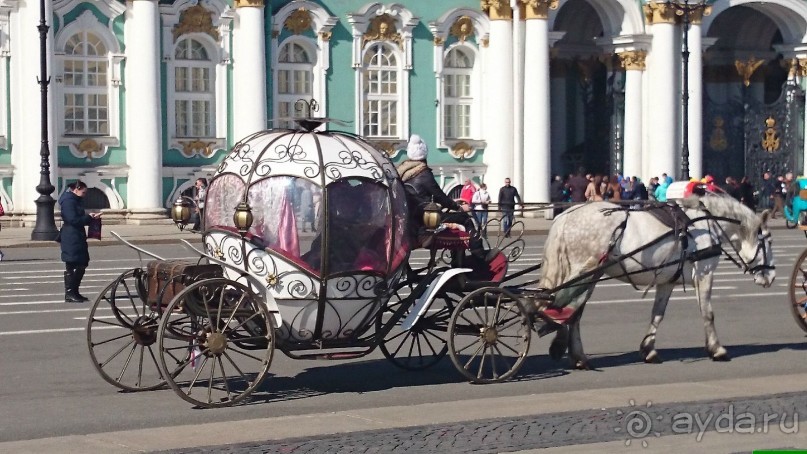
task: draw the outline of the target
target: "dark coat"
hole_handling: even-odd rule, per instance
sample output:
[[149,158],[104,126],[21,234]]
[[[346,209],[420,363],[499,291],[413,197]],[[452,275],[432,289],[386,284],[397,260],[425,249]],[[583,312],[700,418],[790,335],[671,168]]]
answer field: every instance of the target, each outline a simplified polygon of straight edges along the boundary
[[85,211],[82,204],[82,198],[69,191],[65,191],[59,199],[63,224],[60,231],[61,257],[63,262],[70,263],[86,267],[90,260],[85,227],[90,223],[91,218]]
[[580,175],[573,175],[569,180],[567,184],[571,191],[571,202],[586,202],[585,192],[589,182],[584,176]]
[[512,186],[504,186],[500,188],[498,199],[498,204],[501,209],[514,209],[516,203],[516,199],[520,204],[522,202],[521,198],[516,188]]

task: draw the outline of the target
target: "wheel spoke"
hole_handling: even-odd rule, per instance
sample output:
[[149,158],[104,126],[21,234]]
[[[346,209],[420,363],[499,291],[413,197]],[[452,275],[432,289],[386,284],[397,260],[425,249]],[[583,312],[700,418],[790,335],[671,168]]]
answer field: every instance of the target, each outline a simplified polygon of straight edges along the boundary
[[130,345],[134,343],[134,340],[132,339],[120,348],[107,359],[107,360],[100,364],[101,368],[105,367],[110,361],[122,352]]
[[249,358],[253,359],[257,361],[264,362],[265,360],[261,358],[254,356],[248,354],[240,350],[236,349],[230,349],[234,352]]
[[216,358],[219,365],[224,382],[225,389],[227,394],[227,398],[228,400],[232,400],[231,393],[232,395],[232,393],[229,386],[228,378],[221,359],[221,356],[220,356]]
[[132,347],[122,367],[119,375],[117,379],[118,382],[120,382],[125,372],[128,367],[135,352],[137,345],[136,343],[133,343]]
[[133,329],[132,328],[132,327],[124,324],[118,320],[119,322],[120,323],[115,323],[95,318],[92,318],[92,322],[111,326],[118,327],[129,330]]
[[212,402],[212,392],[214,385],[213,386],[216,366],[216,363],[215,358],[212,362],[211,360],[211,365],[208,384],[208,391],[207,393],[208,403]]
[[480,344],[476,351],[472,354],[470,359],[465,363],[465,369],[468,369],[471,363],[485,346],[485,342],[480,342]]
[[[205,356],[203,360],[195,374],[191,382],[189,383],[188,388],[188,392],[185,394],[190,395],[192,392],[192,390],[195,385],[209,358],[208,356]],[[189,358],[192,354],[192,351],[189,355]]]
[[132,335],[131,332],[128,332],[124,334],[120,336],[119,336],[96,343],[93,343],[92,346],[94,347],[105,344],[112,341],[121,339]]
[[[232,320],[238,310],[245,299],[246,295],[246,293],[242,293],[237,303],[233,309],[224,326],[228,326]],[[220,313],[219,316],[220,318]]]
[[513,352],[515,354],[520,356],[521,354],[521,353],[506,343],[502,341],[499,341],[498,344],[500,344],[505,347],[509,350]]
[[412,335],[412,331],[405,331],[404,333],[406,334],[404,338],[395,350],[391,355],[396,358],[401,349],[405,344],[407,339]]
[[477,375],[477,379],[481,379],[482,378],[483,366],[484,368],[486,353],[487,355],[488,345],[484,342],[483,347],[482,356],[479,362],[479,365]]
[[223,356],[228,359],[228,360],[237,372],[246,380],[246,374],[240,370],[240,369],[227,352],[228,351],[223,351]]

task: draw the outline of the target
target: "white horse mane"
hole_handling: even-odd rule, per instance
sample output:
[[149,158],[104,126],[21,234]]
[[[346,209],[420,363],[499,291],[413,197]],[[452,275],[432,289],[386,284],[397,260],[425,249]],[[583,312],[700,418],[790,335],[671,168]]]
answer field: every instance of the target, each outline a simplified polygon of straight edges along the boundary
[[706,209],[714,216],[723,217],[733,219],[740,221],[740,229],[742,234],[746,236],[755,234],[760,225],[761,221],[751,209],[734,198],[728,195],[711,194],[702,197],[682,199],[679,203],[683,208],[698,209],[697,203],[701,202]]

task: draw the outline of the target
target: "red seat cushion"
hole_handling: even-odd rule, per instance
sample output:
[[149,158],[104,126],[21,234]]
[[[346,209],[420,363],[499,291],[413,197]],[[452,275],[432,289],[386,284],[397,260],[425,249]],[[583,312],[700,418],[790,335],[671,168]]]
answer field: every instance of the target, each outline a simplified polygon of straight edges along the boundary
[[435,234],[430,248],[441,249],[467,249],[469,246],[470,235],[466,232],[458,229],[447,229]]

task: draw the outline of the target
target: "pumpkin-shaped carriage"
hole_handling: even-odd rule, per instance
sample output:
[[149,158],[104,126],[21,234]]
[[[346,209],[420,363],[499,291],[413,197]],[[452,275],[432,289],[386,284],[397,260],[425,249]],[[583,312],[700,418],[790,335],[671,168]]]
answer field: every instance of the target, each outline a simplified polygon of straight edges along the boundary
[[[202,251],[185,242],[201,258],[195,262],[168,261],[132,245],[137,250],[158,259],[143,267],[126,271],[101,292],[88,317],[87,338],[93,363],[106,382],[131,391],[156,389],[166,384],[185,400],[201,407],[229,406],[248,397],[266,376],[276,348],[292,358],[349,358],[363,356],[379,347],[385,356],[404,369],[429,368],[449,352],[460,371],[473,378],[471,367],[451,337],[472,335],[474,342],[495,342],[476,333],[449,332],[450,319],[458,318],[465,309],[457,305],[467,291],[500,283],[506,279],[507,264],[519,257],[523,244],[519,234],[483,261],[463,262],[463,232],[447,232],[433,240],[428,265],[414,270],[409,263],[411,241],[408,234],[406,193],[393,164],[368,142],[356,135],[318,130],[319,122],[302,119],[299,130],[275,129],[254,134],[237,143],[220,165],[207,190]],[[529,344],[529,330],[517,323],[513,328],[528,339],[501,351],[500,364],[520,365]],[[178,203],[175,215],[181,219],[186,208]],[[498,378],[505,378],[506,369],[489,372]],[[114,317],[98,315],[101,310],[111,309]]]

